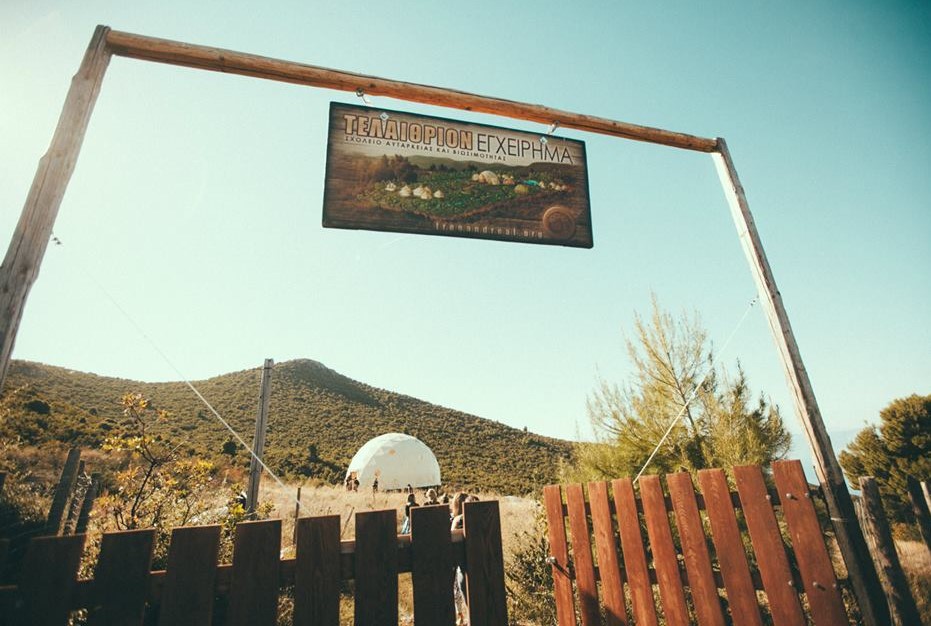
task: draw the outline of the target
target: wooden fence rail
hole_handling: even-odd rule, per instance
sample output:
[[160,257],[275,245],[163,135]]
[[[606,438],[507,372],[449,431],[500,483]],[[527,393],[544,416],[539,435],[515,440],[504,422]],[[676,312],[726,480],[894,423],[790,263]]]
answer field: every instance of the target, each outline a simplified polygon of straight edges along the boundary
[[465,503],[463,531],[451,531],[447,506],[425,506],[411,509],[411,535],[398,536],[395,510],[356,513],[356,540],[340,541],[340,516],[302,518],[298,521],[296,558],[280,559],[281,520],[244,522],[236,526],[232,564],[217,564],[221,528],[216,525],[173,529],[165,571],[150,571],[155,531],[150,529],[104,534],[93,579],[79,580],[77,574],[84,545],[84,535],[37,538],[30,543],[17,586],[0,587],[0,623],[36,626],[65,626],[73,610],[86,609],[89,626],[158,624],[162,626],[208,626],[212,624],[275,626],[281,589],[292,588],[294,625],[338,625],[342,581],[355,580],[354,621],[358,626],[398,625],[398,574],[410,571],[414,596],[413,623],[431,626],[452,625],[455,620],[453,581],[457,565],[464,573],[470,625],[499,626],[507,624],[503,560],[498,502],[486,501]]
[[582,484],[547,486],[544,491],[559,626],[591,625],[658,625],[661,615],[668,626],[694,624],[720,626],[724,624],[794,626],[838,626],[850,623],[809,485],[798,460],[773,463],[774,491],[768,490],[762,469],[757,466],[734,467],[736,492],[731,492],[723,470],[700,470],[697,493],[689,473],[666,474],[666,494],[658,476],[642,476],[638,495],[630,478],[587,484],[587,502]]

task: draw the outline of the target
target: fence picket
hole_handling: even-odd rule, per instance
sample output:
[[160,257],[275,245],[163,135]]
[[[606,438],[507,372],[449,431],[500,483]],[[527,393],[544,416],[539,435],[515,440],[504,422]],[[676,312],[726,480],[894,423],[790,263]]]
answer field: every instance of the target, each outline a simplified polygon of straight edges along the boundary
[[756,626],[763,626],[759,607],[726,478],[723,470],[717,469],[699,470],[699,479],[712,531],[712,537],[725,586],[732,619],[736,624]]
[[623,585],[608,492],[607,481],[589,482],[588,487],[592,520],[598,559],[598,566],[602,587],[602,594],[605,607],[605,626],[626,626],[627,622]]
[[559,626],[575,626],[576,620],[572,583],[570,568],[561,490],[560,485],[550,485],[543,488],[544,503],[548,521],[548,536],[550,547],[550,552],[553,559],[552,568],[557,614],[557,621]]
[[579,606],[582,626],[597,626],[600,621],[600,614],[598,600],[598,593],[590,542],[590,534],[586,514],[585,499],[582,484],[566,484],[565,489],[571,542]]
[[429,626],[435,624],[452,624],[456,618],[453,596],[455,565],[450,530],[449,508],[445,505],[413,507],[410,512],[411,522],[412,578],[414,609],[414,625],[419,626]]
[[774,626],[805,626],[805,620],[794,584],[790,566],[776,518],[770,502],[762,472],[760,466],[739,466],[733,468],[737,488],[754,551],[758,556],[757,561],[773,620]]
[[226,622],[227,626],[274,626],[277,620],[281,539],[281,519],[245,522],[237,525],[235,531],[230,598]]
[[681,472],[666,475],[668,489],[675,513],[693,603],[699,626],[724,626],[725,620],[713,573],[710,555],[692,481],[689,472]]
[[220,532],[220,526],[178,527],[172,531],[159,618],[158,626],[210,626],[212,618]]
[[466,584],[469,615],[469,625],[474,626],[507,626],[508,622],[504,577],[503,550],[501,540],[500,513],[497,501],[465,502],[464,509],[464,528],[466,560]]
[[297,550],[295,574],[294,603],[294,626],[339,626],[340,583],[341,579],[340,562],[341,545],[340,540],[340,515],[331,515],[311,518],[302,518],[297,520]]
[[70,603],[85,538],[84,534],[64,537],[46,537],[34,538],[28,547],[22,567],[20,589],[22,604],[12,623],[27,626],[65,626],[70,610]]
[[[783,512],[788,526],[804,587],[809,602],[814,623],[818,626],[847,623],[843,602],[837,585],[833,567],[822,537],[822,531],[811,499],[808,484],[799,461],[778,461],[773,463],[773,476],[780,494]],[[849,522],[856,523],[856,519]]]
[[0,584],[5,583],[7,560],[9,558],[10,550],[10,540],[5,538],[0,540]]
[[137,530],[103,534],[100,551],[94,577],[94,583],[91,602],[88,608],[88,626],[122,626],[139,625],[143,623],[146,595],[149,579],[154,543],[154,529]]
[[355,573],[356,586],[355,609],[355,626],[395,626],[398,622],[398,572],[397,523],[396,512],[392,509],[357,513],[355,518],[356,530]]
[[644,545],[642,540],[636,500],[631,478],[615,479],[612,486],[617,514],[619,533],[621,541],[623,558],[631,595],[634,620],[636,624],[646,626],[657,626],[658,622],[652,587],[650,580]]
[[661,606],[668,626],[688,626],[689,618],[675,547],[673,541],[662,487],[658,475],[645,475],[640,478],[641,499],[660,593]]

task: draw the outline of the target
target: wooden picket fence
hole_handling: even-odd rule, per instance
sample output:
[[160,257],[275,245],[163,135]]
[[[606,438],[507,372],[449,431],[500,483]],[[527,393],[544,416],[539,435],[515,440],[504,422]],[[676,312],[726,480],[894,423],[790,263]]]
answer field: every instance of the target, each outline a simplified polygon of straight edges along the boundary
[[356,540],[341,541],[339,515],[298,519],[296,558],[281,559],[281,520],[244,522],[236,526],[232,564],[217,564],[221,528],[214,525],[173,529],[165,571],[150,571],[154,536],[152,529],[104,534],[93,579],[77,580],[85,535],[43,537],[31,541],[17,586],[0,587],[0,623],[36,626],[66,626],[72,611],[85,608],[89,625],[134,625],[203,626],[214,624],[263,626],[276,625],[280,591],[288,587],[293,595],[293,625],[338,625],[342,581],[354,580],[354,624],[368,626],[394,625],[399,623],[398,575],[410,571],[413,590],[413,621],[419,625],[452,625],[455,621],[453,582],[457,565],[464,570],[469,619],[472,626],[504,626],[507,622],[499,507],[495,500],[465,503],[463,531],[451,531],[448,506],[424,506],[411,509],[411,535],[397,535],[397,512],[389,510],[356,513]]
[[781,461],[771,467],[776,490],[769,491],[761,467],[755,466],[734,467],[736,492],[731,492],[724,472],[716,468],[698,472],[699,494],[688,473],[667,474],[665,494],[659,476],[641,476],[637,495],[630,478],[587,484],[587,500],[581,484],[546,486],[544,492],[559,626],[576,626],[578,616],[583,626],[656,625],[661,614],[668,626],[692,624],[722,626],[727,623],[743,626],[781,625],[798,626],[838,626],[850,623],[813,499],[814,495],[798,461]]

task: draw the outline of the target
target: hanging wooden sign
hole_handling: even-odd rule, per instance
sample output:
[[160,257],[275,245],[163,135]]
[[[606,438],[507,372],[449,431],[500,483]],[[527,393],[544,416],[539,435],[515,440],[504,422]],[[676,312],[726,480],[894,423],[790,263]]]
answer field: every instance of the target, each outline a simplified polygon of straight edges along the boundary
[[549,244],[589,248],[593,246],[585,146],[582,141],[420,115],[344,104],[331,102],[323,219],[325,227],[429,234]]

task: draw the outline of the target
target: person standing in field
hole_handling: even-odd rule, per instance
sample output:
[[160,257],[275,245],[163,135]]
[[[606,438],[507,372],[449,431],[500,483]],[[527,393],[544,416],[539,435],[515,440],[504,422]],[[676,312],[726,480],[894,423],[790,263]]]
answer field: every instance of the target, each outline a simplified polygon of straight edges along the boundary
[[409,534],[411,531],[411,527],[410,512],[413,507],[419,506],[416,500],[415,494],[412,493],[408,495],[404,510],[404,516],[402,524],[401,534]]
[[[457,566],[453,582],[454,600],[457,615],[456,626],[467,624],[467,614],[468,608],[464,592],[464,575],[460,567]],[[466,492],[458,492],[451,501],[451,530],[461,530],[464,525],[464,519],[463,515],[464,503],[468,500],[469,496]]]

